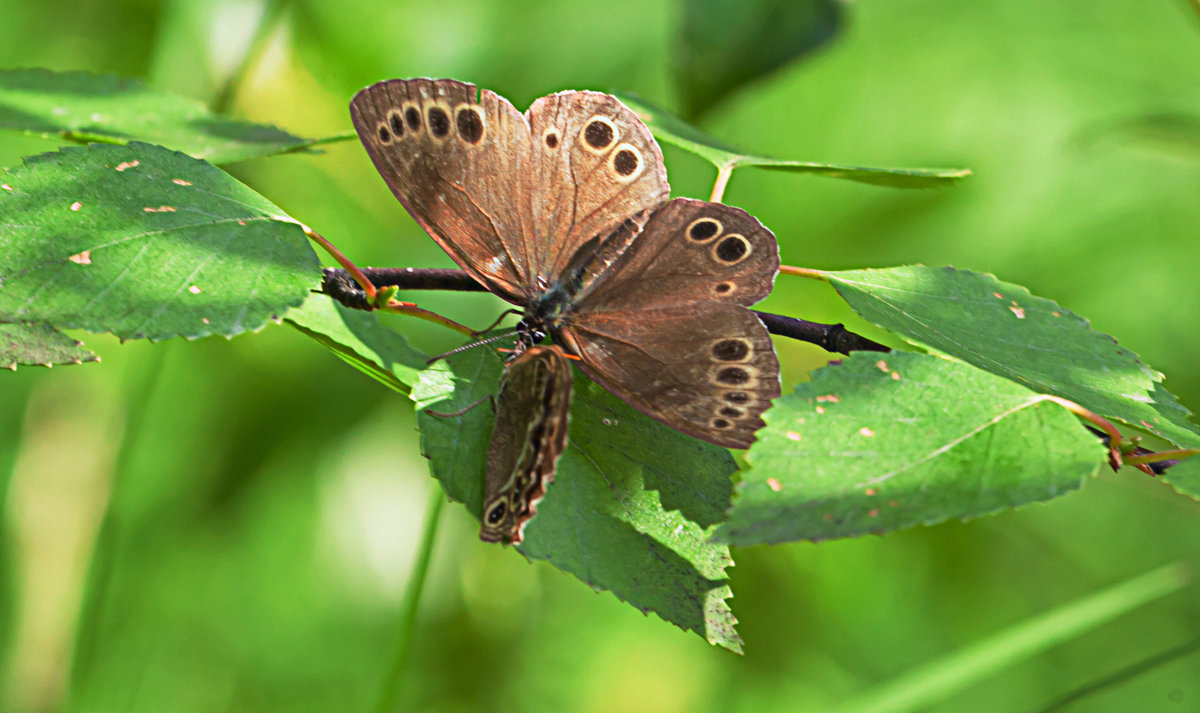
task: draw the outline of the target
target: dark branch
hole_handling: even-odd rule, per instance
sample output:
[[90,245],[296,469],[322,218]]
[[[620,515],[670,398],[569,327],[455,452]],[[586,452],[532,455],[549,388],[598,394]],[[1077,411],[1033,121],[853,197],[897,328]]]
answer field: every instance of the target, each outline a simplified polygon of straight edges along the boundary
[[[754,311],[771,333],[811,343],[831,352],[849,354],[853,351],[890,352],[888,347],[845,329],[842,324],[822,324],[776,314]],[[478,292],[487,290],[462,270],[452,269],[380,268],[367,268],[362,271],[378,287],[395,286],[402,289],[435,289]],[[367,310],[371,309],[363,291],[343,269],[324,268],[324,278],[320,292],[329,296],[349,308]],[[1177,460],[1165,460],[1146,464],[1154,474],[1161,474],[1175,464]],[[1088,426],[1106,445],[1109,440],[1107,434]],[[1152,453],[1148,449],[1138,448],[1133,453],[1140,455]]]
[[888,352],[890,348],[845,329],[843,324],[823,324],[766,312],[754,311],[771,333],[811,343],[821,347],[828,351],[849,355],[852,351],[869,351]]
[[[852,351],[889,351],[888,347],[846,330],[842,324],[822,324],[776,314],[754,311],[771,333],[814,344],[828,351],[849,355]],[[487,289],[463,271],[454,269],[364,268],[363,272],[377,288],[395,286],[402,289],[432,289],[479,292]],[[324,280],[320,291],[350,308],[366,310],[371,309],[364,292],[343,269],[325,268]]]

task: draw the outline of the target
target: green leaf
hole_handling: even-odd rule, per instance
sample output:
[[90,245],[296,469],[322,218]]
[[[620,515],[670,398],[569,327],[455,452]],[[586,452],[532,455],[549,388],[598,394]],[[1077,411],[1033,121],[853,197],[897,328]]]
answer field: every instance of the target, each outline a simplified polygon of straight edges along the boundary
[[323,295],[314,294],[300,307],[289,311],[284,321],[306,335],[314,339],[351,365],[394,390],[407,394],[418,379],[428,357],[424,354],[410,347],[403,336],[382,324],[376,313],[347,308]]
[[[742,646],[734,628],[736,622],[725,600],[731,596],[723,569],[732,563],[727,548],[706,541],[730,501],[730,474],[737,468],[727,451],[682,435],[638,413],[582,375],[576,374],[569,445],[558,464],[556,478],[526,529],[520,550],[529,558],[546,560],[596,589],[605,589],[642,611],[653,611],[665,620],[705,637],[709,642],[737,651]],[[486,402],[458,416],[429,416],[424,408],[451,413],[496,392],[501,370],[501,358],[482,347],[440,361],[424,374],[411,394],[418,405],[423,451],[451,499],[463,501],[476,517],[480,516],[486,468],[486,454],[494,417]]]
[[947,354],[1024,385],[1037,392],[1054,394],[1075,402],[1100,415],[1118,420],[1187,448],[1200,443],[1200,430],[1188,420],[1188,411],[1161,385],[1163,375],[1140,362],[1135,354],[1119,346],[1112,337],[1091,329],[1087,321],[1050,300],[1031,295],[1025,288],[988,275],[948,268],[906,267],[822,273],[858,314],[918,345]]
[[125,144],[135,140],[163,145],[214,163],[226,163],[302,149],[314,143],[274,127],[215,115],[202,103],[186,97],[150,90],[137,80],[82,72],[54,72],[43,69],[14,69],[0,71],[0,128],[51,138],[56,137],[80,143],[97,142]]
[[718,540],[739,545],[858,536],[958,518],[964,519],[1055,497],[1079,487],[1084,478],[1094,475],[1105,461],[1105,449],[1068,411],[1023,387],[960,362],[916,353],[856,353],[841,363],[819,369],[790,395],[780,398],[764,416],[768,424],[745,457],[751,467],[744,474],[726,523],[717,532]]
[[76,364],[99,361],[97,356],[83,347],[83,343],[68,337],[47,324],[0,323],[0,368],[16,369],[18,365],[51,366],[55,364]]
[[111,332],[124,339],[234,335],[259,328],[305,300],[320,280],[319,266],[300,226],[270,202],[212,165],[154,145],[135,143],[126,146],[95,144],[29,158],[21,167],[8,170],[0,180],[0,322],[45,322],[57,327]]
[[1190,578],[1182,564],[1172,564],[1151,571],[1024,621],[996,634],[917,667],[846,702],[837,709],[840,713],[902,713],[927,709],[968,686],[994,675],[1001,670],[1064,642],[1072,640],[1133,610],[1180,590],[1189,583]]
[[899,188],[928,188],[944,186],[971,174],[968,169],[897,169],[858,167],[845,165],[805,162],[779,159],[742,152],[726,143],[703,132],[679,118],[633,94],[626,93],[616,95],[639,116],[659,141],[673,145],[696,154],[710,162],[719,169],[732,169],[743,166],[753,166],[796,173],[809,173],[836,178],[842,178],[875,185]]
[[735,4],[722,0],[686,0],[682,4],[682,22],[675,40],[673,70],[688,116],[701,114],[742,85],[760,78],[831,41],[843,24],[842,3],[838,0],[743,0]]
[[1166,470],[1160,478],[1181,494],[1200,501],[1200,456],[1193,456],[1184,459]]

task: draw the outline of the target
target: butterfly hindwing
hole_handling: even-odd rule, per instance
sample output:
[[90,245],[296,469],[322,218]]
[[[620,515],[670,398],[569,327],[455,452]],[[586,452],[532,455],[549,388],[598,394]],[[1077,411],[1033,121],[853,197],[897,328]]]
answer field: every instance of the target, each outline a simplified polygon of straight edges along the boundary
[[505,368],[496,402],[496,421],[487,456],[487,474],[480,538],[489,542],[520,543],[524,525],[534,514],[547,486],[553,481],[557,460],[566,447],[572,386],[572,373],[569,361],[558,346],[533,346],[512,360]]
[[581,367],[589,376],[643,412],[683,432],[726,447],[748,448],[755,431],[763,425],[759,416],[780,393],[779,367],[769,333],[748,307],[769,293],[779,266],[778,248],[773,235],[751,216],[733,206],[676,198],[651,214],[643,229],[607,273],[600,275],[580,294],[560,339],[581,357]]

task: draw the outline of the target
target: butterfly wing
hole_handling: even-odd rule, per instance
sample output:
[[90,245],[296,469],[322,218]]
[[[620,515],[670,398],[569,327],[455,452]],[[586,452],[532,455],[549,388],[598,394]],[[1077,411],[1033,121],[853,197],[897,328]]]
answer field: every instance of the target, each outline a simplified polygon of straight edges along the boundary
[[451,80],[414,79],[379,82],[360,91],[351,101],[351,114],[357,133],[380,174],[411,215],[458,264],[491,291],[514,303],[524,303],[529,295],[535,266],[530,263],[522,206],[514,198],[514,179],[527,163],[530,130],[523,116],[505,99],[489,91],[477,92],[475,85]]
[[532,239],[529,247],[534,255],[540,256],[540,275],[551,280],[562,276],[581,246],[596,236],[609,237],[625,220],[662,203],[668,197],[669,187],[660,149],[649,130],[635,113],[613,96],[597,92],[565,91],[537,99],[527,112],[532,142],[527,185]]
[[584,288],[557,339],[581,357],[580,366],[589,376],[639,410],[687,434],[727,447],[746,448],[754,441],[754,432],[763,425],[760,415],[780,393],[779,366],[768,331],[748,307],[770,292],[779,266],[778,247],[773,235],[753,217],[732,206],[678,198],[657,209],[612,267]]
[[557,460],[566,446],[572,385],[571,365],[558,345],[532,346],[508,364],[502,377],[497,402],[497,416],[488,454],[481,540],[492,542],[520,543],[524,524],[532,518],[547,486],[553,481]]
[[636,115],[613,96],[592,92],[563,92],[538,99],[524,116],[498,95],[455,80],[387,80],[360,91],[351,102],[351,114],[359,137],[375,165],[401,203],[455,261],[490,290],[514,303],[523,304],[560,276],[580,247],[594,236],[611,234],[624,220],[667,199],[669,189],[659,147]]

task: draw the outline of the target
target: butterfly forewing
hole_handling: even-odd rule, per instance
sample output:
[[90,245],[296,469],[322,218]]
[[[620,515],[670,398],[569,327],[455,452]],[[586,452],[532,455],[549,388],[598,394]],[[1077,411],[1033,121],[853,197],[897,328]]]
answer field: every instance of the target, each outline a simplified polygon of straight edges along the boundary
[[677,198],[653,212],[642,231],[613,265],[583,290],[559,338],[581,357],[581,367],[591,377],[641,411],[681,431],[726,447],[748,448],[762,424],[760,415],[780,393],[778,363],[768,331],[747,307],[769,293],[780,264],[775,237],[754,218],[732,206]]
[[529,130],[524,117],[506,100],[489,91],[478,93],[474,85],[451,80],[388,80],[363,89],[351,101],[351,113],[357,133],[380,174],[411,215],[457,263],[495,293],[513,302],[522,303],[530,296],[535,266],[531,265],[523,224],[525,211],[514,197],[514,177],[522,174],[528,162]]
[[480,538],[489,542],[520,543],[524,525],[535,514],[536,506],[554,477],[556,462],[566,446],[572,383],[571,365],[559,347],[550,345],[530,347],[506,366],[497,398],[497,417],[488,453],[484,505]]
[[491,290],[513,302],[522,303],[563,272],[579,247],[595,236],[608,236],[629,217],[664,201],[669,190],[660,150],[650,133],[631,110],[609,95],[593,92],[563,92],[538,99],[524,116],[498,95],[455,80],[412,79],[383,81],[359,92],[351,102],[351,113],[358,133],[371,158],[398,199],[452,258]]
[[561,276],[582,245],[594,237],[609,237],[627,219],[668,199],[669,187],[661,151],[649,130],[628,107],[612,96],[596,92],[566,91],[537,99],[527,112],[533,143],[527,189],[530,200],[530,224],[536,227],[532,234],[534,252],[542,257],[542,275],[552,278]]

